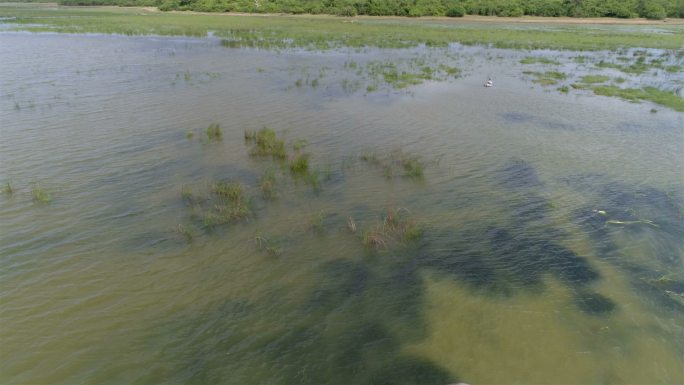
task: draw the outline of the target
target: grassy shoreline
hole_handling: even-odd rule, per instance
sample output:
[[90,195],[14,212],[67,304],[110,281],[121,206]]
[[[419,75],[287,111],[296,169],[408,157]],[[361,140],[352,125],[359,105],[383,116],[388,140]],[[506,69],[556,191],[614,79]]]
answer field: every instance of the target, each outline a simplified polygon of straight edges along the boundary
[[470,45],[489,45],[500,48],[525,49],[592,50],[613,50],[623,48],[645,48],[684,49],[684,29],[679,24],[655,22],[661,32],[653,32],[654,23],[588,24],[586,19],[572,23],[562,20],[547,23],[546,18],[525,18],[513,21],[509,18],[492,22],[494,18],[473,16],[457,20],[446,18],[355,17],[349,18],[328,16],[286,15],[211,14],[191,12],[160,12],[156,9],[133,7],[63,7],[39,5],[21,5],[4,3],[0,8],[0,22],[9,30],[40,32],[120,34],[127,35],[206,36],[211,33],[215,36],[233,41],[234,45],[264,48],[288,48],[297,47],[323,50],[344,47],[406,48],[424,44],[428,46],[445,46],[452,42]]

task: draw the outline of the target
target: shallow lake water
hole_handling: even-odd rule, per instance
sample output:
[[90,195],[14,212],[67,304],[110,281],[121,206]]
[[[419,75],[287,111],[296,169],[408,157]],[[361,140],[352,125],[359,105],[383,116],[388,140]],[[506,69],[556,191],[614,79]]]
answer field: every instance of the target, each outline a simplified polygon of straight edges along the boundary
[[[577,91],[565,94],[533,82],[521,72],[550,70],[544,64],[522,65],[524,56],[551,56],[573,78],[595,73],[624,76],[572,60],[580,54],[591,62],[612,61],[617,53],[530,52],[459,46],[394,50],[278,51],[225,47],[216,39],[1,33],[0,42],[0,183],[10,182],[14,193],[0,196],[0,378],[2,384],[444,384],[684,384],[684,114],[646,102],[638,104]],[[270,127],[291,147],[304,138],[317,185],[291,175],[286,162],[251,155],[244,132]],[[212,210],[211,185],[218,181],[242,182],[252,214],[228,224],[210,226],[200,211]],[[389,63],[404,69],[434,65],[461,69],[457,77],[443,71],[431,80],[399,88],[370,72]],[[380,241],[364,245],[364,237],[396,216],[410,219],[423,233],[411,242]],[[682,72],[652,72],[626,77],[625,83],[682,89]],[[419,159],[425,167],[422,177],[403,176],[401,167],[389,175],[381,163],[397,155]],[[274,178],[275,199],[263,199],[259,186],[265,172]],[[52,195],[49,204],[35,203],[30,194],[37,185]],[[223,138],[210,140],[205,128],[219,122]],[[681,56],[670,55],[668,65],[681,65]],[[662,57],[663,51],[645,50],[652,57]],[[481,87],[491,75],[495,87]]]

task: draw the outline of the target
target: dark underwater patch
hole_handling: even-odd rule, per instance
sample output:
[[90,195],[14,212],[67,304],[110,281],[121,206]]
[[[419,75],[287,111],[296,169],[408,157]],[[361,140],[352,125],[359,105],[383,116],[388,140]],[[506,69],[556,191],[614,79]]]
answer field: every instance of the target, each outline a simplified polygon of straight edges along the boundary
[[[422,266],[434,269],[465,283],[472,287],[492,294],[511,295],[520,289],[541,289],[544,276],[550,273],[571,287],[582,287],[600,278],[598,272],[594,270],[586,259],[554,241],[558,237],[558,232],[542,229],[535,232],[521,232],[517,230],[498,227],[493,227],[480,232],[472,231],[467,234],[443,234],[440,247],[431,249],[418,257]],[[489,245],[488,250],[474,250],[470,245]],[[439,239],[432,243],[440,243]]]
[[513,158],[500,170],[500,183],[505,187],[515,189],[538,187],[542,184],[533,166],[521,159],[517,159]]
[[531,122],[534,118],[534,116],[525,113],[515,112],[506,112],[498,114],[501,116],[505,122],[510,123],[522,123]]
[[[663,279],[663,273],[681,267],[684,262],[681,258],[684,246],[681,241],[684,237],[684,217],[681,204],[676,195],[648,186],[634,186],[621,182],[615,182],[601,175],[591,174],[570,177],[562,179],[571,187],[592,197],[596,203],[591,207],[580,208],[576,211],[573,219],[589,236],[598,257],[613,264],[627,273],[635,291],[646,296],[664,308],[684,310],[684,297],[680,297],[680,281]],[[636,246],[648,245],[651,258],[647,263],[636,261],[623,253],[624,248],[629,249],[629,242]],[[616,244],[617,234],[621,239],[621,245]]]
[[545,198],[535,195],[529,194],[523,198],[515,201],[510,204],[510,211],[511,215],[515,220],[524,224],[534,221],[541,220],[548,216],[551,208],[550,202]]
[[366,383],[369,385],[445,385],[457,381],[446,371],[428,361],[406,357],[399,357],[377,372]]
[[540,118],[529,114],[518,112],[507,112],[505,113],[500,113],[499,115],[506,123],[513,124],[535,124],[546,128],[566,130],[573,130],[576,128],[569,124],[549,119]]
[[583,313],[597,316],[602,315],[606,315],[612,313],[616,308],[615,302],[593,291],[584,291],[576,295],[575,299],[575,303]]
[[304,307],[309,310],[322,309],[330,309],[338,306],[342,303],[364,294],[368,287],[373,274],[365,264],[347,260],[336,260],[326,264],[322,269],[322,281],[320,286],[314,289]]

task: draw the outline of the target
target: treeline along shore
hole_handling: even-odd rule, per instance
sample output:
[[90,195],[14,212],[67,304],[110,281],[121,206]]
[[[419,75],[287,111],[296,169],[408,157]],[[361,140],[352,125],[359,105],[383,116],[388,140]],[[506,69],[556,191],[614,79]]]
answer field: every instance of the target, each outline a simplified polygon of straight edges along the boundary
[[601,17],[634,18],[639,17],[658,20],[668,18],[684,18],[684,0],[58,0],[59,4],[87,6],[105,5],[158,7],[162,11],[182,10],[204,12],[225,12],[311,14],[330,14],[342,16],[368,15],[375,16],[406,16],[410,17],[431,16],[441,16],[460,17],[467,14],[474,15],[516,17],[524,16],[569,17]]

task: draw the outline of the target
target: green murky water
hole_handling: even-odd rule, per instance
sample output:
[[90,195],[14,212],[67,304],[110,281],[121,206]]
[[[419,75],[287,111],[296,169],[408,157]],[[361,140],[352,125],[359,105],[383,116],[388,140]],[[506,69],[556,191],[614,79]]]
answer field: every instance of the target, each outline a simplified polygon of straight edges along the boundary
[[[7,33],[0,35],[0,182],[9,181],[14,191],[0,197],[0,381],[4,384],[443,384],[462,381],[472,384],[679,384],[684,382],[684,245],[683,114],[650,103],[636,104],[579,91],[564,94],[532,82],[522,71],[561,70],[574,79],[590,73],[624,78],[627,84],[681,89],[681,72],[652,71],[626,76],[613,67],[603,70],[572,60],[578,53],[549,52],[561,65],[520,64],[529,52],[473,48],[312,52],[229,49],[212,39],[137,38]],[[293,155],[293,145],[303,138],[315,180],[293,176],[286,160],[250,156],[243,132],[271,127]],[[225,207],[211,186],[218,181],[241,182],[249,214],[221,225],[206,222],[205,215]],[[424,74],[398,86],[383,74],[391,69]],[[417,159],[425,168],[422,176],[406,176],[400,158]],[[264,199],[259,187],[264,175],[272,175],[275,199]],[[411,223],[422,235],[405,241],[394,223]],[[49,205],[33,202],[30,190],[37,184],[52,196]],[[204,130],[213,122],[221,124],[222,139],[210,141]],[[614,53],[583,53],[591,63],[615,59]],[[682,64],[676,55],[669,55],[662,66]],[[494,78],[494,88],[481,87],[488,75]],[[663,51],[645,51],[651,57],[663,57]],[[190,241],[178,229],[192,233]]]

